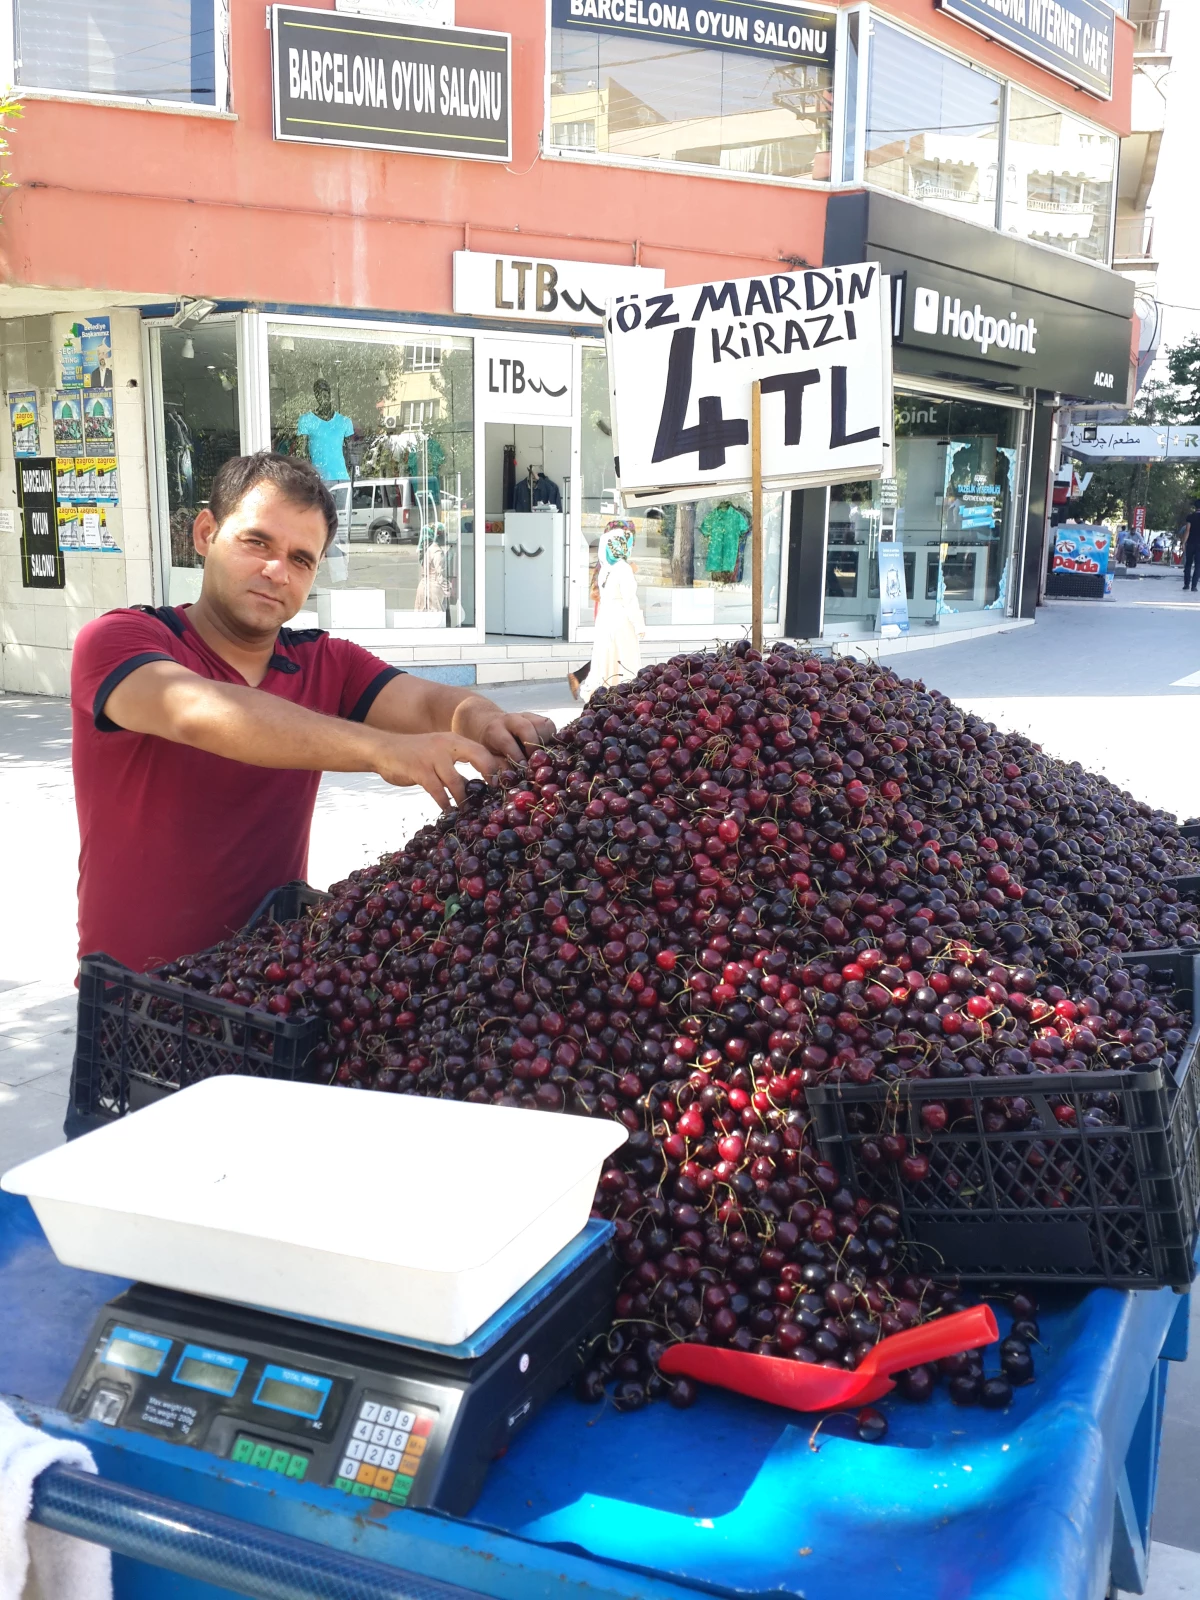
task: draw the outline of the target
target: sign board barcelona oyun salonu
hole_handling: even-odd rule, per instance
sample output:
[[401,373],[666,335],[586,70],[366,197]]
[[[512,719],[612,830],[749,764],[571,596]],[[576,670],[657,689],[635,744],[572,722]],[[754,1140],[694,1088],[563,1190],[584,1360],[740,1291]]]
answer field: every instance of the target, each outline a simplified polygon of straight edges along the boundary
[[744,492],[751,484],[750,412],[753,382],[761,380],[761,469],[764,488],[775,489],[886,475],[890,470],[892,417],[891,320],[889,281],[875,262],[867,262],[617,297],[610,302],[606,324],[616,473],[626,504],[694,500],[716,493]]
[[699,3],[661,3],[657,0],[552,0],[552,25],[559,30],[609,33],[675,42],[737,54],[768,56],[780,61],[833,67],[837,23],[836,12],[811,11],[769,0],[703,0]]
[[1112,0],[937,0],[940,9],[1031,59],[1048,70],[1101,98],[1111,99],[1116,25]]
[[509,34],[398,22],[374,16],[276,5],[271,8],[273,71],[274,137],[278,140],[342,145],[506,162],[511,158],[511,51]]

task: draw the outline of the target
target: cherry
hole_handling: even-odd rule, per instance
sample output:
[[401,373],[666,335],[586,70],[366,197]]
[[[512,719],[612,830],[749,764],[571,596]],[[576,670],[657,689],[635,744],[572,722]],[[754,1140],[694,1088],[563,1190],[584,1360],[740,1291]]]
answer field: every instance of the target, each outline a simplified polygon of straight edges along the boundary
[[864,1442],[878,1443],[886,1437],[888,1430],[888,1423],[883,1414],[872,1406],[862,1408],[856,1415],[856,1430],[858,1438]]

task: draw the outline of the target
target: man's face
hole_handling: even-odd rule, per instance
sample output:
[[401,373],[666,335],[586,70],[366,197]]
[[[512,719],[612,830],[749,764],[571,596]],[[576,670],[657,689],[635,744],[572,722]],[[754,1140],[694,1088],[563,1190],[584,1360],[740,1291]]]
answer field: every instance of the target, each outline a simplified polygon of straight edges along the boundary
[[205,560],[203,591],[205,599],[223,614],[236,630],[248,637],[271,636],[304,606],[325,547],[328,532],[324,516],[318,508],[304,508],[285,497],[273,483],[261,483],[248,492],[233,513],[218,528],[210,510],[201,510],[194,523],[193,537],[196,550]]

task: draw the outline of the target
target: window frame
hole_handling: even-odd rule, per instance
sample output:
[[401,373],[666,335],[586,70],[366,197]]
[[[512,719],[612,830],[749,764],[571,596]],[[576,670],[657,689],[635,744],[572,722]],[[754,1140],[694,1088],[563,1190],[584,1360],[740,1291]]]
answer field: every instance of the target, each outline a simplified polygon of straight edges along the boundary
[[[994,216],[990,223],[967,217],[957,219],[968,225],[1010,237],[1059,257],[1065,256],[1112,272],[1120,159],[1120,138],[1066,104],[1059,104],[1016,80],[979,64],[968,55],[934,41],[898,17],[868,2],[855,8],[859,16],[859,71],[854,174],[835,188],[867,188],[873,192],[884,193],[925,210],[921,202],[874,184],[866,174],[865,134],[868,111],[869,70],[876,21],[905,34],[929,50],[963,64],[997,83],[1000,89],[1000,117],[997,150],[997,177]],[[1003,226],[1004,185],[1009,137],[1010,99],[1014,88],[1053,112],[1070,118],[1116,146],[1106,256],[1102,261],[1074,254],[1017,233],[1007,234]]]
[[0,0],[0,78],[12,85],[15,97],[22,101],[58,101],[199,117],[237,120],[231,104],[231,49],[230,0],[212,0],[214,39],[214,99],[212,104],[123,95],[94,91],[55,87],[29,86],[21,83],[16,71],[15,48],[15,12],[17,0]]
[[1014,232],[1009,236],[1051,251],[1054,255],[1063,255],[1111,270],[1114,255],[1120,164],[1120,138],[1066,106],[1059,105],[1021,83],[1005,80],[1003,136],[1001,146],[1001,179],[997,187],[997,231],[1005,233],[1003,221],[1010,103],[1013,89],[1054,113],[1072,121],[1111,143],[1114,149],[1105,260],[1097,260],[1055,247]]
[[717,166],[619,155],[581,147],[559,147],[552,143],[551,90],[553,38],[552,0],[545,0],[545,32],[542,127],[539,133],[539,154],[542,159],[590,164],[643,172],[658,172],[685,176],[714,178],[720,181],[764,184],[792,189],[806,189],[828,194],[840,186],[834,176],[842,157],[841,109],[844,97],[845,50],[845,19],[838,0],[783,0],[800,14],[837,7],[830,129],[830,178],[823,179],[740,172]]

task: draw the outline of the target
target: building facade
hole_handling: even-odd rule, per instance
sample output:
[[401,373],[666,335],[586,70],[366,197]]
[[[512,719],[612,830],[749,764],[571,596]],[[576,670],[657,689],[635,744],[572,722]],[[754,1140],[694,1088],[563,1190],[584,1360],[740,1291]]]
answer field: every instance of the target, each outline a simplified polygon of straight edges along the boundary
[[[0,224],[0,355],[11,426],[0,432],[0,688],[62,694],[77,628],[113,605],[185,603],[199,591],[189,526],[224,458],[263,446],[308,455],[332,485],[342,529],[314,589],[311,621],[465,682],[551,675],[587,653],[593,622],[592,572],[601,528],[617,510],[602,313],[608,295],[872,258],[892,274],[896,381],[896,479],[767,497],[764,574],[766,633],[840,642],[878,638],[878,542],[901,539],[914,633],[978,630],[1034,614],[1058,408],[1127,399],[1136,337],[1131,284],[1112,271],[1120,138],[1128,135],[1135,29],[1104,0],[1059,0],[1051,17],[982,0],[666,5],[637,0],[457,0],[376,0],[376,13],[219,1],[114,3],[0,0],[0,55],[25,109],[11,136],[13,181]],[[634,555],[650,653],[744,634],[750,622],[749,505],[737,498],[639,510]],[[55,458],[60,588],[37,578],[17,491],[20,462]]]

